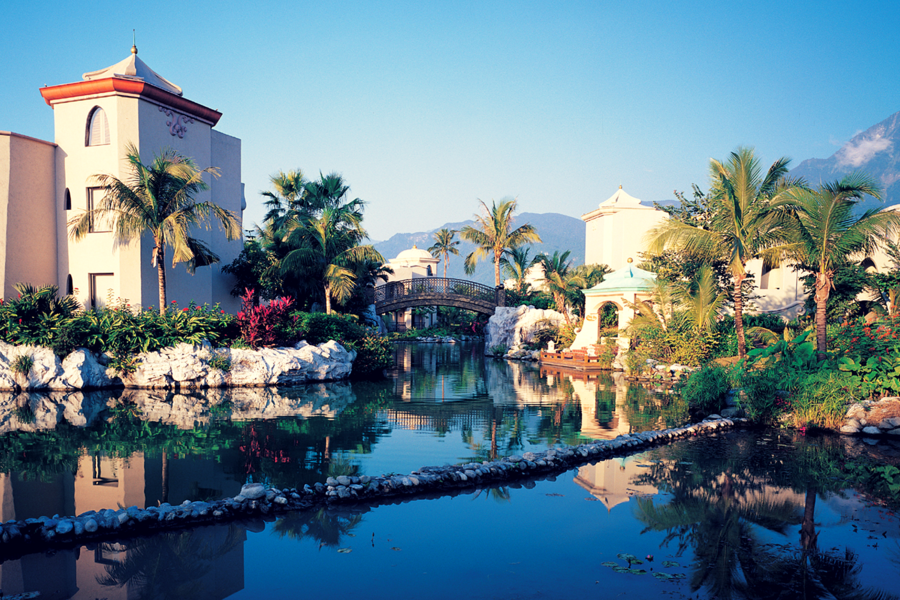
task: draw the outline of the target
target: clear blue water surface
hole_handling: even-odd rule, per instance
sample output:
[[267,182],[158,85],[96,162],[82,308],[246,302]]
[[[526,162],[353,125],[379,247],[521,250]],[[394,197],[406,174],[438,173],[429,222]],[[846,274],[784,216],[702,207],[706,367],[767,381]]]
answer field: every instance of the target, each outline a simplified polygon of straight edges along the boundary
[[[877,450],[880,460],[894,461],[900,450],[887,444],[877,449],[838,438],[810,438],[784,431],[734,432],[686,441],[574,469],[553,478],[449,496],[350,509],[331,509],[174,532],[7,560],[0,563],[0,587],[5,595],[39,591],[42,598],[509,598],[634,597],[769,598],[894,597],[900,594],[900,526],[894,512],[844,486],[844,463]],[[80,413],[60,411],[48,398],[32,398],[26,412],[14,398],[0,405],[2,519],[81,512],[91,509],[232,496],[249,480],[290,488],[338,474],[406,473],[423,466],[481,460],[682,423],[688,416],[677,397],[606,378],[581,378],[540,371],[532,366],[483,359],[477,344],[431,346],[410,344],[397,347],[397,369],[386,382],[188,396],[143,394],[109,400],[108,394],[83,399]]]

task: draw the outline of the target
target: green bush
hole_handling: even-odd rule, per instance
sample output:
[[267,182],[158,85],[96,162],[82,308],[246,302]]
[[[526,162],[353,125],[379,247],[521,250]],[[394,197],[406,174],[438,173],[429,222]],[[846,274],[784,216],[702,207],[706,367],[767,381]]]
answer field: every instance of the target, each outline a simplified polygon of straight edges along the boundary
[[785,398],[787,393],[782,386],[782,375],[775,369],[760,369],[742,373],[740,381],[740,402],[742,408],[750,420],[760,423],[773,423],[788,407]]
[[728,374],[722,367],[708,365],[695,372],[682,384],[680,391],[683,398],[688,402],[689,406],[696,408],[706,413],[716,413],[725,407],[728,393],[730,389]]
[[389,338],[377,335],[367,334],[352,344],[347,344],[357,351],[357,356],[353,364],[352,377],[357,378],[369,378],[381,376],[384,369],[389,368],[393,365],[393,344]]
[[317,345],[331,340],[335,340],[343,344],[358,341],[367,335],[367,329],[359,324],[355,317],[351,316],[334,314],[330,315],[323,313],[307,313],[298,311],[291,314],[296,320],[291,329],[291,337],[297,341],[304,340],[311,345]]
[[223,373],[227,373],[231,370],[232,362],[224,352],[213,352],[208,361],[208,365],[210,369],[215,369],[220,371]]
[[803,427],[810,425],[837,429],[842,424],[848,406],[862,398],[862,392],[853,375],[845,372],[826,369],[806,375],[799,384],[797,392],[790,397],[790,406],[793,412],[793,425]]
[[27,354],[19,354],[12,362],[10,366],[12,371],[27,377],[31,370],[34,364],[34,360],[32,356]]

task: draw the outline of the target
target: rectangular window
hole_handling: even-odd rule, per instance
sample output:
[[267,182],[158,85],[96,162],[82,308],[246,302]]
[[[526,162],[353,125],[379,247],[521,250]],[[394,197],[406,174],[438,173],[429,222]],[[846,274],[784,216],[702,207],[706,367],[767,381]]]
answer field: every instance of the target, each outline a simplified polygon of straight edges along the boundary
[[89,299],[91,308],[101,308],[107,305],[107,296],[114,297],[114,273],[94,273],[89,275]]
[[[99,206],[104,196],[103,189],[95,187],[93,188],[87,188],[87,209],[90,211]],[[108,223],[108,219],[95,219],[91,218],[90,232],[94,233],[105,232],[109,232],[112,230]]]

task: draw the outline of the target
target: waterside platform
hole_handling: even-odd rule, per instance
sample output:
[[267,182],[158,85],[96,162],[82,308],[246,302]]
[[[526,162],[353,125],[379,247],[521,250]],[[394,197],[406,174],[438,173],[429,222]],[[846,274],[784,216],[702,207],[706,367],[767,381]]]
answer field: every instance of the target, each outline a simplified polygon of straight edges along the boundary
[[601,357],[589,354],[584,350],[574,350],[565,352],[550,352],[542,351],[540,355],[540,365],[543,367],[552,367],[560,369],[582,372],[594,372],[609,371],[613,370],[606,359],[601,362]]

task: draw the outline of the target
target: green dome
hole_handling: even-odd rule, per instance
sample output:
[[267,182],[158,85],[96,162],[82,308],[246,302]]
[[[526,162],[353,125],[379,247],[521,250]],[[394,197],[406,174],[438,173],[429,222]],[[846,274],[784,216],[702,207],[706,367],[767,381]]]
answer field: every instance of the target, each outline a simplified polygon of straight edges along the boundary
[[591,288],[582,291],[587,296],[594,296],[612,293],[641,292],[648,292],[652,290],[656,282],[657,274],[640,269],[629,262],[626,266],[606,276],[602,282]]

